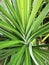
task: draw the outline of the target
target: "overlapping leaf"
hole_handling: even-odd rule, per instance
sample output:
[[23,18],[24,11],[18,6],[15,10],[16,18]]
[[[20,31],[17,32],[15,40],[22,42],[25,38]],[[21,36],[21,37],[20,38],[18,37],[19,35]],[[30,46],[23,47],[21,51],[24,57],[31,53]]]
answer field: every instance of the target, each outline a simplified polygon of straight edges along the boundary
[[[45,65],[45,64],[49,65],[49,60],[48,62],[49,58],[49,51],[47,51],[43,50],[43,47],[49,47],[49,44],[40,45],[36,43],[36,45],[33,43],[35,42],[31,42],[35,39],[37,38],[35,37],[39,37],[48,33],[49,33],[49,22],[41,26],[40,24],[44,21],[43,20],[49,11],[49,3],[47,3],[47,4],[44,8],[40,13],[38,17],[36,17],[36,15],[43,1],[44,0],[5,0],[3,1],[6,7],[5,6],[5,9],[3,5],[0,5],[0,33],[7,38],[9,38],[2,41],[0,41],[0,60],[6,59],[5,60],[4,65]],[[10,61],[8,61],[7,60],[8,57],[9,60]],[[7,61],[7,62],[9,63],[7,63],[5,62]],[[32,43],[34,44],[33,46]],[[30,46],[30,51],[29,49]],[[33,53],[32,51],[33,48]],[[10,59],[9,58],[10,55]],[[31,44],[31,47],[30,45]]]

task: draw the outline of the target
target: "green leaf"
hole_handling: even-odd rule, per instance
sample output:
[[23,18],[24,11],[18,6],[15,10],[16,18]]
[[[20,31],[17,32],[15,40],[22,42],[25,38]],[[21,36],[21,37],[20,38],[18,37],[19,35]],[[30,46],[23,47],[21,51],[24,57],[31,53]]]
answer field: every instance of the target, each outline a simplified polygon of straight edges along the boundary
[[13,14],[15,17],[17,21],[20,26],[22,31],[23,31],[22,24],[21,26],[21,21],[17,15],[16,11],[14,9],[11,4],[9,0],[4,0],[5,2],[10,8],[13,13]]
[[12,55],[18,51],[18,49],[16,48],[12,49],[4,49],[0,50],[0,60],[6,59],[5,58],[10,56],[11,55]]
[[38,65],[38,63],[33,53],[32,49],[32,45],[30,43],[29,45],[29,49],[30,55],[33,61],[33,65],[35,62],[35,65]]
[[[41,24],[41,22],[43,22],[43,20],[48,12],[49,10],[49,2],[46,6],[42,11],[37,18],[33,23],[28,33],[27,33],[27,38],[26,39],[28,39],[28,37],[30,36],[31,33],[32,32],[32,35],[39,28],[39,26]],[[44,12],[44,13],[43,13]],[[30,25],[30,24],[29,24]],[[33,32],[32,31],[33,31]]]
[[12,34],[11,33],[6,31],[7,30],[0,29],[0,33],[1,33],[7,37],[13,40],[17,39],[17,37]]
[[27,0],[27,6],[24,6],[28,9],[25,10],[27,10],[26,15],[27,13],[27,24],[30,16],[30,15],[32,7],[33,0]]
[[[19,49],[19,51],[15,54],[11,56],[11,59],[9,63],[8,64],[8,65],[12,65],[10,64],[15,65],[16,64],[17,65],[16,62],[17,64],[19,57],[20,59],[23,54],[25,49],[25,46],[23,46],[23,47]],[[14,63],[13,61],[14,59]],[[19,59],[19,61],[20,61],[20,60]]]
[[6,30],[11,31],[15,33],[23,39],[24,39],[20,32],[17,31],[19,30],[16,30],[10,26],[9,26],[4,23],[3,25],[3,21],[0,21],[0,27],[5,29]]
[[[4,6],[3,4],[1,5],[0,6],[0,34],[1,32],[0,36],[1,34],[0,39],[1,37],[0,44],[0,58],[1,62],[2,60],[6,61],[4,63],[4,65],[45,65],[45,64],[49,65],[49,51],[47,50],[48,51],[43,50],[43,46],[44,48],[48,48],[49,46],[49,44],[44,44],[40,45],[36,43],[36,37],[39,37],[44,35],[48,33],[49,33],[49,22],[45,23],[47,24],[40,25],[43,21],[45,17],[49,11],[49,3],[46,3],[46,5],[43,9],[42,12],[40,8],[42,8],[43,2],[45,1],[41,0],[4,0],[3,3],[4,1]],[[4,36],[4,40],[3,38]]]
[[23,64],[27,65],[31,65],[31,59],[28,48],[26,48],[25,60],[25,63]]
[[39,26],[45,17],[46,15],[49,11],[49,3],[48,3],[40,14],[36,20],[33,24],[33,31],[36,31],[39,27]]
[[[18,30],[14,27],[12,26],[14,26],[12,22],[8,20],[2,15],[0,15],[0,18],[3,22],[0,21],[1,24],[2,22],[2,26],[4,24],[9,27],[11,28],[11,26],[14,30]],[[24,37],[24,35],[20,28],[17,26],[19,31],[20,31],[20,32]]]
[[24,8],[25,0],[22,0],[22,3],[21,0],[20,1],[20,6],[21,16],[23,28],[24,29],[25,17],[24,19],[25,9]]
[[[25,8],[24,6],[25,9],[25,13],[24,11],[25,15],[24,14],[25,17],[25,29],[26,31],[27,24],[29,20],[30,15],[31,13],[33,0],[25,0]],[[25,32],[25,34],[26,34],[26,33]]]
[[17,27],[19,31],[20,29],[17,23],[13,18],[11,15],[12,14],[9,14],[0,4],[0,10],[11,22],[12,20],[12,25],[13,23],[14,27]]
[[10,8],[17,20],[19,20],[19,19],[16,13],[9,0],[4,0],[5,2]]
[[[2,20],[5,25],[9,25],[9,26],[13,27],[13,24],[12,26],[11,22],[8,21],[4,16],[0,15],[0,19]],[[2,23],[1,21],[0,23]],[[5,24],[5,23],[6,23],[7,24]]]
[[[33,19],[34,19],[39,8],[43,0],[34,0],[33,4],[33,8],[31,14],[27,25],[26,32],[27,33],[32,23]],[[37,6],[37,4],[38,4],[38,5]]]
[[23,41],[17,40],[14,40],[10,41],[4,41],[0,42],[0,49],[1,49],[12,46],[13,45],[17,45],[19,43],[23,43]]
[[44,58],[42,59],[49,63],[48,59],[49,60],[49,58],[46,56],[48,55],[43,54],[43,53],[36,49],[35,51],[37,55],[38,53],[38,57],[39,56],[42,58]]
[[42,26],[35,32],[34,33],[29,39],[29,41],[32,41],[33,39],[46,33],[49,32],[49,22],[47,23]]
[[36,59],[38,63],[38,65],[44,65],[44,62],[42,58],[37,54],[37,50],[36,52],[34,48],[33,50],[34,56]]
[[11,20],[14,24],[15,26],[16,23],[12,16],[0,5],[0,10],[5,16]]
[[[21,20],[20,12],[21,13],[19,10],[20,6],[18,8],[18,5],[17,0],[11,0],[11,2],[15,11],[16,11],[16,13],[20,20]],[[18,0],[18,1],[19,1],[20,0]],[[20,5],[20,4],[19,3],[19,5]],[[18,14],[18,12],[19,12],[19,13]],[[22,24],[22,21],[21,22]]]
[[47,55],[48,57],[49,55],[49,50],[39,49],[41,48],[38,49],[37,47],[37,51],[38,50],[42,53]]
[[6,64],[8,57],[7,57],[4,62],[4,65],[6,65]]

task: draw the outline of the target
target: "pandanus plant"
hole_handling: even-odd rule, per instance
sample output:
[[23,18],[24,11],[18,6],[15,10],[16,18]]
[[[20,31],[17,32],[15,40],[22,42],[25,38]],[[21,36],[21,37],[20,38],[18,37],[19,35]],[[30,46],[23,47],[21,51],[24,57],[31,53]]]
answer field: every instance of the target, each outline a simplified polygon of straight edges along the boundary
[[[4,41],[3,39],[1,40],[0,41],[0,60],[4,60],[4,61],[3,65],[49,65],[49,52],[48,50],[44,50],[43,47],[46,48],[44,47],[49,47],[49,44],[41,44],[37,43],[36,39],[39,37],[43,36],[49,33],[49,22],[46,23],[42,25],[41,24],[48,13],[49,11],[49,3],[47,3],[45,7],[41,10],[39,14],[38,13],[38,12],[43,2],[43,0],[4,0],[4,2],[6,6],[6,8],[3,8],[5,7],[0,5],[0,33],[1,33],[0,35],[4,37]],[[38,14],[38,17],[37,15]]]

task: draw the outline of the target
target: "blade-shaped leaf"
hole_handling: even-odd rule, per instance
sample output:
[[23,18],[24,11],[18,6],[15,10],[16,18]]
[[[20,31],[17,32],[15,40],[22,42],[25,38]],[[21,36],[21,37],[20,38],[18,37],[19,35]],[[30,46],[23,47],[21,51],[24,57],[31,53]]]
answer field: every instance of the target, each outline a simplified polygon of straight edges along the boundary
[[[43,20],[48,12],[49,12],[49,3],[47,4],[46,7],[43,9],[43,11],[40,13],[40,15],[37,17],[36,21],[33,22],[33,24],[30,29],[29,32],[27,33],[27,38],[26,39],[28,39],[28,38],[31,32],[32,32],[33,35],[33,32],[35,32],[39,28],[39,26],[41,24],[41,22],[43,22]],[[32,32],[32,31],[34,31]]]
[[36,49],[35,51],[37,55],[38,53],[38,57],[39,56],[42,58],[44,58],[42,59],[49,63],[48,59],[49,61],[49,58],[47,57],[48,56],[42,53],[38,50]]
[[23,29],[21,23],[21,21],[17,15],[15,10],[13,8],[9,0],[4,0],[5,2],[10,8],[13,13],[13,14],[17,20],[17,21],[21,28],[22,31]]
[[[37,12],[43,0],[34,0],[33,8],[29,19],[26,30],[26,34],[28,31],[30,26],[31,26],[33,19],[34,19]],[[37,6],[37,4],[38,4],[38,5]]]
[[13,25],[19,29],[17,30],[20,30],[19,26],[11,15],[12,14],[9,14],[0,4],[0,10],[11,22],[12,20]]
[[36,53],[37,51],[35,53],[35,49],[33,49],[34,55],[38,63],[38,65],[44,65],[44,62],[42,58]]
[[31,65],[31,59],[28,48],[26,48],[25,60],[25,61],[24,65]]
[[23,43],[23,41],[17,40],[14,40],[10,41],[4,41],[0,42],[0,49],[1,49],[12,46],[13,45],[17,45],[19,43]]
[[[33,30],[36,31],[43,20],[48,12],[49,12],[49,3],[48,3],[40,14],[36,20],[33,24]],[[36,30],[35,28],[36,26]],[[38,25],[37,26],[37,24],[38,24]]]
[[4,23],[3,25],[3,21],[0,21],[0,27],[5,29],[6,30],[15,32],[15,33],[23,39],[23,37],[20,32],[19,32],[10,26],[9,26]]
[[5,49],[0,50],[1,51],[0,54],[0,60],[2,60],[11,55],[16,53],[18,50],[17,48],[13,49],[7,49],[9,50]]
[[29,44],[29,49],[30,55],[32,59],[36,65],[39,65],[36,59],[35,58],[35,57],[32,51],[32,46],[33,45]]
[[49,32],[49,22],[47,23],[42,26],[31,36],[29,40],[32,40],[38,36],[41,36],[46,33]]
[[17,39],[17,37],[12,34],[11,33],[6,31],[7,30],[0,29],[0,33],[1,33],[7,37],[13,40]]
[[[25,48],[25,46],[23,46],[23,47],[19,49],[18,53],[14,54],[11,58],[10,63],[9,61],[8,65],[12,65],[10,64],[15,65],[16,64],[19,58],[21,58],[21,55],[23,55]],[[14,59],[14,63],[13,61]]]

